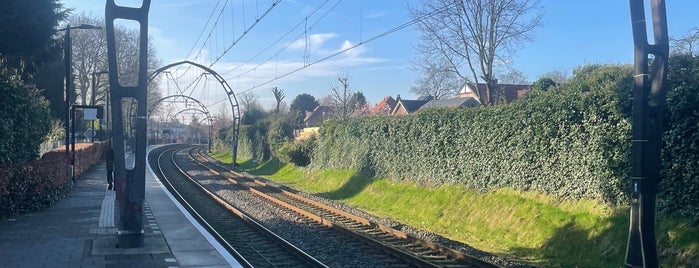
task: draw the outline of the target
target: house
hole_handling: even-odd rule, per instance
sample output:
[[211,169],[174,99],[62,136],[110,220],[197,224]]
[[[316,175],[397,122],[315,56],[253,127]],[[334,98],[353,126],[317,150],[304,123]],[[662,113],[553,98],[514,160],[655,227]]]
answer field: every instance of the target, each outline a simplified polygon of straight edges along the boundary
[[[492,100],[504,99],[504,101],[508,103],[516,100],[520,98],[530,90],[531,85],[512,84],[497,84],[497,80],[496,84],[493,90],[493,96],[490,96]],[[482,83],[477,83],[477,91],[473,83],[465,83],[457,95],[457,98],[474,98],[480,100],[479,94],[475,93],[480,91],[482,95],[485,95],[486,85]]]
[[371,110],[371,114],[390,114],[396,106],[397,102],[393,97],[389,96],[387,96],[382,100]]
[[456,108],[456,109],[472,107],[480,106],[482,104],[476,98],[470,97],[460,97],[458,98],[443,99],[437,100],[432,100],[428,102],[418,109],[418,111],[422,111],[426,109],[433,108]]
[[396,115],[411,114],[415,112],[421,107],[430,101],[433,100],[433,96],[424,96],[417,99],[419,100],[406,100],[402,99],[398,95],[396,107],[392,110],[391,114]]
[[319,105],[312,112],[308,112],[306,113],[306,117],[304,118],[304,122],[306,126],[314,126],[318,125],[324,121],[325,120],[333,116],[333,109],[331,106]]

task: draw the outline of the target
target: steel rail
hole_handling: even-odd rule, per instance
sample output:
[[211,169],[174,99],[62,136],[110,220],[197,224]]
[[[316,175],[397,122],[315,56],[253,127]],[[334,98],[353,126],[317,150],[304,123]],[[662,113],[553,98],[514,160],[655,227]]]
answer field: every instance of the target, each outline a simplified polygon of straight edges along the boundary
[[[185,170],[179,165],[175,159],[176,153],[180,151],[190,149],[195,147],[181,148],[176,147],[169,150],[176,151],[170,154],[170,160],[174,166],[176,171],[183,176],[186,180],[213,200],[246,224],[264,236],[269,238],[288,252],[293,252],[293,255],[300,257],[305,267],[328,267],[308,254],[304,252],[268,229],[241,210],[225,201],[225,200],[208,190],[187,174]],[[225,247],[235,255],[236,259],[240,259],[244,266],[254,267],[249,258],[243,257],[244,254],[237,250],[240,246],[233,245],[225,235],[220,233],[227,230],[218,230],[202,215],[185,199],[168,180],[165,180],[171,190],[183,204],[198,218],[217,239],[223,243]],[[270,262],[271,267],[276,267],[269,258],[275,256],[265,256],[265,254],[251,247],[251,250],[255,252],[262,258]],[[158,165],[161,174],[165,174],[160,164]],[[160,157],[166,154],[161,153],[158,162],[160,163]]]
[[[224,177],[231,183],[240,185],[267,200],[304,216],[322,225],[337,229],[354,237],[371,244],[377,245],[386,252],[420,267],[460,267],[452,263],[448,264],[444,263],[451,259],[477,267],[501,267],[461,252],[451,249],[438,244],[426,241],[390,227],[369,220],[326,205],[311,199],[301,196],[289,189],[272,184],[260,178],[252,178],[251,182],[261,187],[249,186],[235,178],[243,178],[243,175],[224,166],[219,164],[214,160],[197,150],[203,160],[198,160],[191,156],[192,160],[216,175]],[[358,224],[365,229],[364,232],[357,231],[340,220],[329,219],[329,216],[317,214],[295,205],[274,196],[269,192],[279,192],[278,194],[338,216]],[[391,245],[396,243],[405,245],[414,244],[442,254],[444,258],[438,256],[425,254],[417,254],[413,252],[404,250],[409,245],[401,248]],[[375,230],[398,239],[391,244],[374,237],[382,235]],[[223,170],[223,172],[211,168],[205,162]],[[265,191],[263,187],[272,187],[272,191]],[[373,237],[366,234],[374,232]]]

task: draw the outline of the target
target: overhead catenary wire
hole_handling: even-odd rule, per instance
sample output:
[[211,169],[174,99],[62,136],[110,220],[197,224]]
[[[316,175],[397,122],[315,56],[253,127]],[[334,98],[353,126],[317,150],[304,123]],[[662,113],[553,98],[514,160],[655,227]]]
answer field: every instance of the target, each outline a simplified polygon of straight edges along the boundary
[[[325,0],[321,5],[316,8],[310,13],[302,20],[295,25],[288,31],[262,50],[244,62],[225,72],[220,74],[223,76],[230,73],[249,63],[253,60],[269,50],[270,49],[281,42],[285,38],[295,30],[301,26],[302,24],[306,23],[309,16],[313,16],[317,12],[331,0]],[[337,1],[339,2],[343,0]],[[306,33],[307,31],[303,32]]]
[[[276,57],[287,49],[293,44],[293,42],[289,42],[278,51],[254,67],[246,71],[241,73],[233,78],[239,78],[251,72],[254,72],[258,68],[268,63],[272,59]],[[316,20],[310,27],[306,27],[306,31],[297,36],[294,40],[299,40],[300,38],[305,36],[307,31],[314,28],[317,24],[321,22],[325,17],[339,5],[343,0],[338,0],[330,9],[323,13],[321,17]],[[304,56],[306,57],[308,52],[305,52]],[[225,73],[226,75],[232,71],[229,71]],[[306,61],[303,62],[306,63]],[[306,65],[308,64],[303,64]]]
[[[293,74],[309,67],[328,60],[356,48],[376,40],[413,25],[419,22],[425,18],[433,16],[452,7],[456,3],[451,3],[446,5],[442,8],[413,19],[407,22],[383,32],[355,45],[351,46],[322,58],[303,66],[290,71],[285,74],[276,77],[256,85],[254,84],[248,89],[238,92],[238,94],[243,94],[266,85],[275,81]],[[259,65],[252,69],[254,70],[259,67]],[[220,101],[214,102],[219,104]],[[241,76],[237,76],[238,79]],[[250,71],[245,72],[249,73]]]
[[216,57],[216,59],[211,62],[208,67],[210,68],[222,58],[243,38],[263,19],[282,1],[280,0],[274,0],[271,6],[265,10],[265,11],[262,15],[257,17],[253,24],[246,28],[242,35],[241,35],[230,44],[220,55]]

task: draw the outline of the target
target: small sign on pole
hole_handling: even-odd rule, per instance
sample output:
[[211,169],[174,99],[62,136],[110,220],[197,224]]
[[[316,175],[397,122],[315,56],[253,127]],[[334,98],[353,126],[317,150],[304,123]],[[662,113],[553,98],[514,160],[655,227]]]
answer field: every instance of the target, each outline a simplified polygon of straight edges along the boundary
[[92,140],[93,134],[94,134],[92,129],[90,128],[88,128],[83,134],[88,140]]
[[84,111],[84,120],[93,120],[97,119],[97,109],[95,108],[86,108],[82,111]]

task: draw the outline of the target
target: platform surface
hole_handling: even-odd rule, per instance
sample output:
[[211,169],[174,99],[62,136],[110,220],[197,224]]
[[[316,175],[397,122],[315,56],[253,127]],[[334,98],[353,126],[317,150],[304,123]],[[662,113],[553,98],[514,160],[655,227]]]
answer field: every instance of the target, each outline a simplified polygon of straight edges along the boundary
[[105,161],[102,161],[78,177],[68,195],[46,210],[15,216],[0,220],[0,267],[240,267],[236,260],[229,254],[173,199],[150,170],[146,170],[146,191],[144,229],[144,248],[125,249],[116,247],[116,230],[114,220],[114,191],[107,190]]

